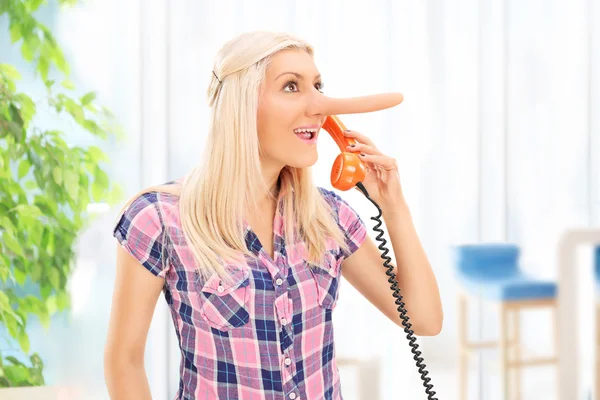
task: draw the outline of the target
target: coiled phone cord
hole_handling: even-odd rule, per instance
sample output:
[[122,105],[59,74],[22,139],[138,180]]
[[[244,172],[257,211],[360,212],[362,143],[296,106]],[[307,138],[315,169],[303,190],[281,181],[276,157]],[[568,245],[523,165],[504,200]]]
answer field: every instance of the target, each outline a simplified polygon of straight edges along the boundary
[[387,254],[389,251],[385,246],[387,242],[383,237],[384,232],[380,227],[382,223],[381,219],[382,211],[375,201],[371,199],[367,191],[362,182],[358,182],[356,186],[375,206],[379,210],[379,215],[369,218],[377,222],[376,226],[373,228],[378,234],[376,239],[382,243],[378,247],[382,252],[381,257],[385,260],[383,266],[387,269],[386,274],[389,278],[388,281],[391,285],[390,287],[393,292],[393,297],[396,298],[395,304],[398,305],[398,311],[404,327],[404,331],[411,347],[411,352],[418,368],[420,374],[423,381],[423,385],[428,396],[427,400],[439,400],[434,396],[436,392],[432,390],[434,386],[428,382],[432,379],[428,376],[428,372],[421,356],[421,351],[418,350],[419,346],[416,342],[411,324],[405,308],[405,303],[402,301],[403,297],[400,292],[396,278],[396,276],[393,272],[394,266],[389,264],[391,259]]

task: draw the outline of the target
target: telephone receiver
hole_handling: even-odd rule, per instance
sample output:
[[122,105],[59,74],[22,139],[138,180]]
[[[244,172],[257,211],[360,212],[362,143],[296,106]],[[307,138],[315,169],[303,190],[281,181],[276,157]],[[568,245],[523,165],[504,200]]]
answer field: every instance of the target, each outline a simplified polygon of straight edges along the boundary
[[391,263],[391,258],[387,255],[388,250],[385,246],[387,242],[383,237],[384,232],[380,227],[382,223],[381,219],[382,215],[381,208],[370,197],[367,190],[362,183],[366,175],[366,166],[356,153],[346,151],[347,146],[358,143],[355,139],[344,135],[345,126],[336,114],[360,113],[380,110],[392,107],[401,103],[404,97],[398,93],[387,93],[357,98],[343,99],[334,99],[320,95],[313,104],[316,108],[309,111],[328,116],[321,128],[329,133],[339,147],[341,152],[336,158],[332,167],[330,178],[332,186],[338,190],[345,191],[355,187],[361,191],[375,206],[379,211],[379,215],[370,218],[378,223],[373,229],[378,233],[376,240],[382,243],[377,247],[384,252],[380,256],[384,259],[383,266],[387,269],[386,274],[389,278],[390,288],[398,306],[398,311],[415,361],[429,400],[437,400],[433,386],[430,382],[431,378],[427,376],[428,372],[422,358],[411,326],[394,272],[394,267]]
[[338,116],[333,115],[327,116],[322,128],[329,133],[342,152],[336,158],[332,167],[330,178],[332,186],[337,189],[342,191],[346,191],[356,186],[358,183],[363,181],[366,175],[366,167],[362,160],[354,153],[346,151],[347,146],[358,143],[354,138],[346,137],[343,133],[346,128]]

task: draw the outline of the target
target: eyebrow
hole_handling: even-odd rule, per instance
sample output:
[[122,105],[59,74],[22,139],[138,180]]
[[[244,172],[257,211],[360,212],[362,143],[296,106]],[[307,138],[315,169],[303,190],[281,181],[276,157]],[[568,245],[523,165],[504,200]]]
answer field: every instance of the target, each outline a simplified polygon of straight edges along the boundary
[[[303,75],[296,72],[284,72],[275,78],[275,80],[279,79],[282,76],[287,74],[291,74],[295,76],[299,79],[304,79],[304,77]],[[319,74],[314,77],[314,80],[317,80],[321,78],[321,74]]]

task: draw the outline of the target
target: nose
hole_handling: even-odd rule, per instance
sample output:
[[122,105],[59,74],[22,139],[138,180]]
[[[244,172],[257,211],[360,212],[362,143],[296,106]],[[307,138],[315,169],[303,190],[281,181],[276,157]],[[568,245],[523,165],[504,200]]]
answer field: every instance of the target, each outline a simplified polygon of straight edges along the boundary
[[309,104],[307,111],[309,115],[321,115],[325,116],[343,114],[352,114],[372,112],[387,109],[399,105],[404,99],[402,94],[397,92],[383,93],[351,98],[334,98],[326,96],[319,92],[314,94]]

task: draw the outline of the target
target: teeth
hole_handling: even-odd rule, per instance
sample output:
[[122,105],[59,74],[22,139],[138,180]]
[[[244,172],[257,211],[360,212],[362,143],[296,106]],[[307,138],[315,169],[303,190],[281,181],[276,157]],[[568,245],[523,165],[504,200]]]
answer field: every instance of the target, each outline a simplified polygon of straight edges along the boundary
[[312,129],[308,129],[302,128],[304,129],[294,129],[294,132],[297,133],[304,133],[308,132],[311,133],[315,133],[316,131],[316,129],[310,128]]

